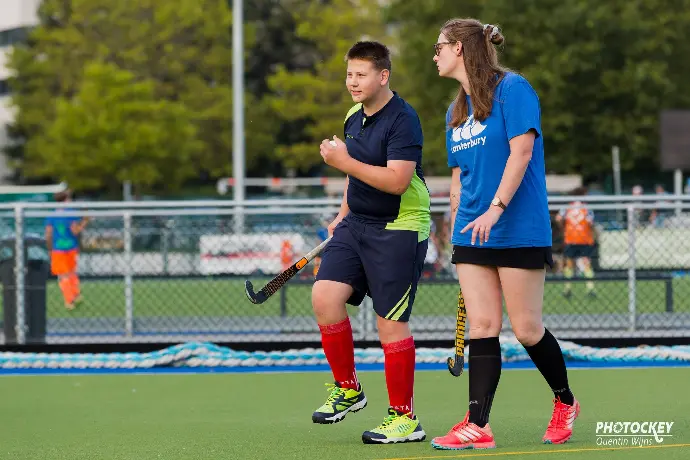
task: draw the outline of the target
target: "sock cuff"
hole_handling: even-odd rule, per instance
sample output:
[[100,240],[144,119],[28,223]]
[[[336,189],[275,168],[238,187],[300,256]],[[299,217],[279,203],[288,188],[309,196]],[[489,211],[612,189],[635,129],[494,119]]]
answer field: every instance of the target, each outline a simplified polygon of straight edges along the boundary
[[330,335],[331,334],[337,334],[346,331],[351,331],[351,326],[350,322],[349,317],[344,320],[338,323],[333,324],[329,325],[319,325],[319,328],[322,334]]
[[469,344],[469,356],[501,356],[501,351],[500,342],[498,337],[487,337],[489,338],[470,339]]
[[527,350],[535,350],[541,347],[550,342],[554,342],[558,343],[556,338],[555,338],[545,326],[544,330],[544,334],[542,338],[538,342],[531,346],[522,346]]
[[402,352],[415,347],[414,340],[412,336],[407,338],[396,342],[382,344],[384,354],[390,354]]

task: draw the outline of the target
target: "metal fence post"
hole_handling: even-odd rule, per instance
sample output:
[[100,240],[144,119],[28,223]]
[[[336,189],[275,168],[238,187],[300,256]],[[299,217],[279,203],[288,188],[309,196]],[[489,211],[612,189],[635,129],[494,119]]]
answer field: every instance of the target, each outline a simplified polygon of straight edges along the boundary
[[18,344],[25,344],[26,337],[25,292],[25,277],[24,230],[24,209],[22,205],[16,205],[14,210],[15,212],[15,234],[16,238],[15,245],[15,262],[16,322],[15,329]]
[[634,331],[636,328],[636,247],[635,249],[636,238],[635,231],[636,227],[635,204],[630,204],[627,208],[628,249],[628,300],[629,326],[629,331]]
[[132,241],[132,215],[130,211],[124,211],[123,220],[124,218],[124,256],[125,260],[124,275],[125,284],[124,288],[125,302],[125,334],[128,338],[133,336],[133,282],[132,278],[133,268]]
[[164,225],[162,232],[162,247],[161,247],[163,263],[163,273],[168,276],[169,272],[169,245],[170,231],[166,222]]

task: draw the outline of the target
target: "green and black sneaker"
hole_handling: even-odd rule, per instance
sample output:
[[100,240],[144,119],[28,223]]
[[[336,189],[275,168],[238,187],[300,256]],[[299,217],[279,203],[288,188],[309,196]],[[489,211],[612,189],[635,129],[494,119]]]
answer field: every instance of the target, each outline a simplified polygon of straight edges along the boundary
[[412,442],[420,442],[425,440],[426,435],[417,416],[410,417],[411,414],[400,414],[389,407],[388,415],[380,425],[369,431],[365,431],[362,435],[362,441],[366,444],[382,444]]
[[367,400],[361,387],[357,390],[346,388],[341,388],[337,383],[333,384],[326,384],[330,393],[325,403],[314,412],[312,416],[312,422],[320,424],[329,424],[336,423],[342,420],[348,412],[356,412],[367,406]]

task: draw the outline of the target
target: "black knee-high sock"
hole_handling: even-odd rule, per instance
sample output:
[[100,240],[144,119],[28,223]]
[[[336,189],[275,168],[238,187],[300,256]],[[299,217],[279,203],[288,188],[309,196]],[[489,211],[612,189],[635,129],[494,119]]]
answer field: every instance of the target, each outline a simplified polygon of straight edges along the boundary
[[483,428],[488,423],[491,407],[501,374],[501,351],[498,337],[489,337],[491,338],[471,339],[469,345],[469,409],[470,413],[469,421]]
[[566,367],[560,346],[554,336],[546,329],[543,337],[536,345],[524,347],[537,368],[541,373],[554,393],[555,397],[560,399],[564,404],[571,405],[574,403],[574,397],[569,387]]

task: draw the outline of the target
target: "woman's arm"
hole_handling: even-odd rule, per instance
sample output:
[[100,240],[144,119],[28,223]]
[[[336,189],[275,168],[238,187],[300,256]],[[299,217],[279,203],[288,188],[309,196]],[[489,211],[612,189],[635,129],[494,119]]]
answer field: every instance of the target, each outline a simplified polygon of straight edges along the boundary
[[460,172],[461,172],[459,167],[453,167],[452,170],[452,174],[450,192],[450,236],[452,240],[452,238],[454,225],[460,200],[461,189],[460,176]]
[[495,195],[507,206],[512,199],[522,181],[527,168],[532,156],[532,152],[535,138],[535,134],[532,130],[524,134],[514,137],[509,141],[510,147],[510,153],[502,178]]

